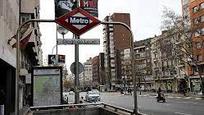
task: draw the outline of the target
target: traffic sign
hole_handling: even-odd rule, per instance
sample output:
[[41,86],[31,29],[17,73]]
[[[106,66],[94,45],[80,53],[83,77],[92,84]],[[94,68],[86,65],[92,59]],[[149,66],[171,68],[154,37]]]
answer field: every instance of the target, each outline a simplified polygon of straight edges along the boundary
[[[76,62],[73,62],[70,67],[71,72],[74,74],[75,74]],[[79,73],[79,74],[84,71],[84,69],[83,65],[79,62],[78,61]]]
[[57,39],[57,43],[58,45],[65,44],[63,45],[70,44],[74,44],[72,45],[77,44],[83,44],[87,45],[88,44],[94,44],[92,45],[96,44],[94,45],[100,44],[100,39]]
[[86,11],[80,8],[77,8],[73,10],[74,11],[69,12],[66,14],[60,17],[55,20],[56,22],[57,23],[70,31],[79,36],[84,33],[86,32],[100,23],[100,21],[91,15]]

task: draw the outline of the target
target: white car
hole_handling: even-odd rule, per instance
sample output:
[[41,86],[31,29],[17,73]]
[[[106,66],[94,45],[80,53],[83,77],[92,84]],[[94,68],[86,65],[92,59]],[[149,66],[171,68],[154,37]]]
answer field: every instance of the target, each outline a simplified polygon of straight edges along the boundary
[[68,103],[68,99],[69,93],[67,92],[63,92],[63,101],[67,103]]
[[98,90],[91,90],[93,91],[89,91],[86,93],[85,100],[88,102],[95,102],[100,101],[100,94]]

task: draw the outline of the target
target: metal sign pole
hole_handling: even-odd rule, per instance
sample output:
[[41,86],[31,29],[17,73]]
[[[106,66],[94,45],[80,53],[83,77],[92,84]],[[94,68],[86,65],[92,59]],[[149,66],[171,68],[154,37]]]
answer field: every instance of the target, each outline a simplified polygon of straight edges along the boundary
[[[79,44],[75,44],[75,65],[76,63],[75,68],[76,66],[75,71],[75,103],[78,104],[79,102]],[[81,38],[77,35],[75,35],[75,39],[79,39]]]
[[56,23],[56,55],[55,60],[56,58],[56,63],[55,63],[58,67],[58,41],[57,40],[58,38],[57,25]]

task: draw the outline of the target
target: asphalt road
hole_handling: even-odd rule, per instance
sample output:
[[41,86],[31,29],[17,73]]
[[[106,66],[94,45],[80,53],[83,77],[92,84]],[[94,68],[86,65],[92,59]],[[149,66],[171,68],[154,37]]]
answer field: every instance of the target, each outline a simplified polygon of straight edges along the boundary
[[[167,102],[165,103],[160,103],[156,102],[156,98],[153,96],[145,96],[142,95],[138,96],[138,103],[139,111],[148,115],[204,115],[204,100],[188,99],[167,98]],[[118,106],[120,106],[131,110],[133,109],[134,101],[133,96],[129,95],[122,95],[119,93],[101,93],[101,101],[106,103],[111,104]]]

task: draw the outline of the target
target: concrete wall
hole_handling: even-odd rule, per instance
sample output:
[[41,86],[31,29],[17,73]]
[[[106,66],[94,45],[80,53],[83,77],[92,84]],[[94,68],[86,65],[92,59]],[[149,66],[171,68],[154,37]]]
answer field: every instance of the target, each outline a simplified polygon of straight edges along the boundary
[[0,58],[14,67],[16,66],[15,63],[15,48],[12,48],[11,45],[8,44],[8,39],[15,35],[18,26],[19,18],[19,6],[17,1],[15,0],[0,0]]
[[32,114],[35,115],[126,115],[124,114],[115,112],[106,108],[101,108],[95,107],[93,108],[84,108],[72,109],[56,110],[52,109],[54,110],[46,110],[36,111]]

